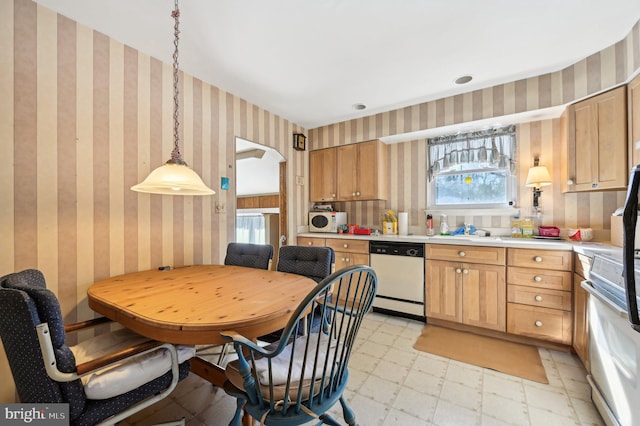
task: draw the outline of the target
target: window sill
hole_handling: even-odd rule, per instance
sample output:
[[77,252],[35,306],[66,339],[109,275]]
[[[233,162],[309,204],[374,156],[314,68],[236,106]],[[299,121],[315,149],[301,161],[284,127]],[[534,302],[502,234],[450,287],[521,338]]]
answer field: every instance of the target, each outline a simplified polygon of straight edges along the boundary
[[520,209],[509,207],[504,208],[476,209],[426,209],[424,214],[429,214],[436,216],[443,214],[450,216],[509,216],[507,217],[519,216],[520,213]]

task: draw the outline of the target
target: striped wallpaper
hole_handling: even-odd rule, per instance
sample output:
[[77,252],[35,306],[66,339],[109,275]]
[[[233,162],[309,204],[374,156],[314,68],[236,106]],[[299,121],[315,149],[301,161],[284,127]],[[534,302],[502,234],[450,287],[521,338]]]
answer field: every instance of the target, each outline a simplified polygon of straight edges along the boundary
[[[309,130],[309,147],[317,149],[358,142],[405,133],[564,105],[628,82],[640,68],[640,20],[623,40],[560,71],[360,118]],[[540,200],[543,208],[542,224],[562,227],[593,227],[596,239],[609,240],[611,213],[624,202],[625,191],[562,194],[560,183],[566,161],[560,154],[565,140],[560,130],[560,119],[518,124],[518,181],[523,183],[534,154],[538,154],[542,164],[548,166],[556,184],[546,188]],[[390,186],[390,199],[385,201],[337,203],[338,209],[347,211],[350,222],[368,226],[381,227],[380,216],[387,209],[409,212],[410,226],[413,232],[426,233],[424,210],[426,206],[426,139],[389,145],[388,169]],[[469,216],[449,218],[451,224],[460,225],[466,221],[485,227],[509,227],[510,217]],[[517,201],[525,214],[530,210],[532,202],[531,190],[521,185]]]
[[[118,274],[170,264],[221,263],[226,244],[234,238],[235,193],[233,161],[234,139],[238,136],[277,149],[287,160],[288,233],[292,236],[307,222],[308,185],[296,185],[296,176],[308,176],[308,154],[292,150],[291,135],[306,130],[284,119],[182,72],[180,81],[182,151],[186,160],[217,193],[211,197],[170,197],[135,193],[127,189],[169,158],[172,146],[172,67],[28,0],[0,0],[0,138],[5,166],[0,169],[0,275],[30,267],[43,270],[50,288],[58,295],[67,322],[93,317],[86,304],[85,291],[93,281]],[[566,103],[626,81],[640,66],[640,28],[638,23],[623,41],[562,71],[308,131],[308,147],[319,148],[363,141],[389,135],[481,119]],[[385,202],[355,202],[345,206],[357,222],[374,225],[382,209],[409,210],[412,226],[422,226],[426,189],[424,140],[389,145],[391,199]],[[557,184],[544,192],[545,219],[568,226],[608,226],[604,205],[620,204],[621,193],[561,195]],[[559,140],[558,119],[519,125],[520,159],[529,159],[529,152],[540,147],[542,160],[556,172],[561,165],[552,155]],[[6,380],[0,386],[0,402],[14,401],[13,387]],[[0,376],[8,377],[8,367],[0,346]],[[231,177],[230,191],[220,190],[220,177]],[[227,213],[215,214],[215,202],[226,203]],[[478,218],[493,224],[496,218]]]
[[[4,162],[0,170],[0,275],[28,268],[38,268],[44,272],[48,285],[59,297],[66,323],[93,317],[86,303],[86,290],[92,282],[118,274],[160,266],[222,262],[227,243],[234,239],[235,193],[233,157],[236,135],[274,148],[287,158],[288,228],[291,236],[306,219],[308,193],[306,185],[295,185],[295,176],[307,176],[307,154],[292,149],[292,135],[306,130],[267,111],[183,73],[180,82],[181,146],[185,159],[217,193],[209,197],[179,197],[139,194],[128,189],[169,158],[173,143],[172,65],[144,54],[28,0],[0,1],[0,136]],[[5,380],[0,386],[0,402],[11,402],[14,397],[11,385]],[[220,190],[220,179],[223,175],[232,178],[230,191]],[[0,359],[0,376],[9,377],[6,359]],[[215,213],[215,201],[227,204],[226,214]]]

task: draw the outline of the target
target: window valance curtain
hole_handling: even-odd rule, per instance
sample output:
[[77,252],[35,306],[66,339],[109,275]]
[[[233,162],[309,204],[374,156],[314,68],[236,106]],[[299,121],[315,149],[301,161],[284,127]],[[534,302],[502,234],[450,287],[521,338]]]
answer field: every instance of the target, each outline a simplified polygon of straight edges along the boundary
[[428,139],[429,176],[450,172],[458,172],[470,170],[496,169],[514,171],[516,155],[516,125],[511,125],[506,127],[437,137]]

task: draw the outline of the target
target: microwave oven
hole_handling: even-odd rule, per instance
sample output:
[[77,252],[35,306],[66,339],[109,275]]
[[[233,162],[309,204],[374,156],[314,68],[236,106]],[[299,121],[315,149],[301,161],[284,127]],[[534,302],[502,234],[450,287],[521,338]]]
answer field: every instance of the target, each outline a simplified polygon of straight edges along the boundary
[[347,225],[347,212],[309,212],[309,231],[312,232],[337,233],[339,225]]

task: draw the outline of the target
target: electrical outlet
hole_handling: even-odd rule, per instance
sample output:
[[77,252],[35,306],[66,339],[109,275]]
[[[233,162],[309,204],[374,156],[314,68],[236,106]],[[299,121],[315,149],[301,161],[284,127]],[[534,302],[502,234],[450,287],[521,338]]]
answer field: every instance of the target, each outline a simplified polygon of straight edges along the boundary
[[217,202],[215,204],[216,213],[225,213],[226,211],[226,207],[225,203]]
[[300,186],[304,185],[304,177],[302,176],[296,176],[296,184],[298,185],[302,185]]

